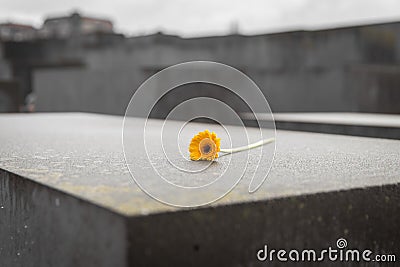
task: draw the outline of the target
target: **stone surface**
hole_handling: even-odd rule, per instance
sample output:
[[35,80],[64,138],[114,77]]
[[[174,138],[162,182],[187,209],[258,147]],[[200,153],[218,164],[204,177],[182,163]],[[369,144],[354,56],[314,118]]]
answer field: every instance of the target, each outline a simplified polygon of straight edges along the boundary
[[[287,130],[304,131],[325,133],[340,134],[359,136],[374,137],[396,139],[400,139],[400,115],[394,114],[359,113],[350,113],[324,112],[322,113],[312,112],[306,113],[275,113],[274,117],[277,129]],[[243,114],[243,118],[248,119],[251,126],[252,124],[252,115]],[[261,120],[264,115],[260,115]]]
[[[1,203],[0,240],[0,252],[4,262],[22,266],[53,265],[97,266],[160,265],[208,265],[213,264],[236,266],[258,265],[255,252],[266,243],[271,246],[288,248],[321,247],[334,244],[339,237],[346,237],[351,246],[370,247],[378,252],[394,252],[399,248],[400,180],[400,141],[287,131],[277,131],[277,147],[275,160],[267,180],[254,195],[247,192],[248,182],[245,178],[234,190],[221,200],[204,208],[180,209],[159,203],[142,192],[134,183],[125,164],[122,149],[122,117],[87,114],[58,114],[0,115],[0,147]],[[187,175],[173,176],[178,180],[187,179]]]

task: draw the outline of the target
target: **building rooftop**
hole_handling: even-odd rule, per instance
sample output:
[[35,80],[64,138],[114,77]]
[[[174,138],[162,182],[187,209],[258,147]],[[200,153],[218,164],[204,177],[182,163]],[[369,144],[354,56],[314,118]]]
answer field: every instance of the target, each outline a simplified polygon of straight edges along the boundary
[[64,19],[70,19],[75,17],[80,19],[83,20],[89,21],[100,22],[108,24],[111,26],[112,26],[112,21],[108,19],[85,16],[83,16],[79,13],[75,12],[68,16],[59,16],[49,17],[44,20],[44,23],[51,21],[59,20]]
[[0,23],[0,27],[11,27],[24,29],[28,29],[35,30],[35,27],[31,26],[32,25],[23,24],[8,22],[6,23]]

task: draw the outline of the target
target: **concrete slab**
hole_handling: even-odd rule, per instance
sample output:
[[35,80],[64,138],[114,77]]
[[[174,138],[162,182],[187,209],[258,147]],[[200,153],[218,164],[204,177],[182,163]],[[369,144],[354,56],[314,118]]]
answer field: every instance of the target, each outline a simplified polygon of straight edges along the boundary
[[[122,117],[88,114],[54,114],[0,115],[0,152],[1,200],[0,245],[3,262],[20,266],[55,265],[95,266],[167,265],[221,265],[240,266],[259,265],[255,254],[265,243],[277,247],[319,247],[334,243],[338,237],[346,237],[353,246],[370,247],[378,251],[396,252],[399,247],[400,197],[400,141],[287,131],[278,131],[276,158],[266,183],[254,195],[247,192],[248,181],[243,181],[222,200],[207,207],[183,210],[156,202],[135,185],[124,162],[121,139]],[[186,179],[184,175],[175,178]]]
[[[357,113],[333,112],[324,112],[320,113],[316,112],[309,112],[307,113],[275,113],[274,117],[277,129],[326,133],[351,135],[358,136],[374,137],[396,139],[400,139],[400,115],[396,114]],[[250,123],[248,124],[252,126],[253,116],[249,114],[243,114],[242,117]],[[260,113],[260,120],[265,117]],[[269,119],[266,115],[265,119]]]

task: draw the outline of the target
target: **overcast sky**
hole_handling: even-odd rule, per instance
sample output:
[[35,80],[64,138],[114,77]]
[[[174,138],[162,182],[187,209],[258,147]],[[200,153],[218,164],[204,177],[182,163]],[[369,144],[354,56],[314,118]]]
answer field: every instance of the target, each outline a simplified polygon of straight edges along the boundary
[[112,20],[117,31],[130,35],[148,34],[161,30],[167,33],[176,34],[184,36],[197,36],[227,34],[233,26],[237,22],[240,33],[247,34],[274,32],[282,30],[323,28],[343,25],[400,20],[400,0],[394,0],[244,0],[240,1],[232,0],[199,0],[195,1],[185,0],[67,0],[63,1],[51,0],[0,0],[0,21],[8,21],[32,24],[39,28],[44,18],[50,16],[65,15],[77,10],[84,15],[108,18]]

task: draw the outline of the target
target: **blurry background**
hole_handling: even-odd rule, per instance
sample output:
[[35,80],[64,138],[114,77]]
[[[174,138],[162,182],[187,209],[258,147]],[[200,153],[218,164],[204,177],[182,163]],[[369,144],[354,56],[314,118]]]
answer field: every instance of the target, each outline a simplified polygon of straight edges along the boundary
[[[325,1],[311,0],[261,1],[196,1],[174,0],[165,1],[75,0],[60,5],[58,1],[41,0],[33,1],[0,1],[0,112],[64,111],[80,111],[122,115],[132,95],[141,83],[159,70],[177,63],[194,60],[211,60],[231,65],[244,72],[254,80],[266,96],[274,112],[317,112],[322,111],[400,113],[400,1],[345,0]],[[226,90],[217,90],[203,85],[187,90],[181,90],[166,96],[152,115],[159,118],[182,100],[193,96],[208,95],[227,101],[232,98]]]

